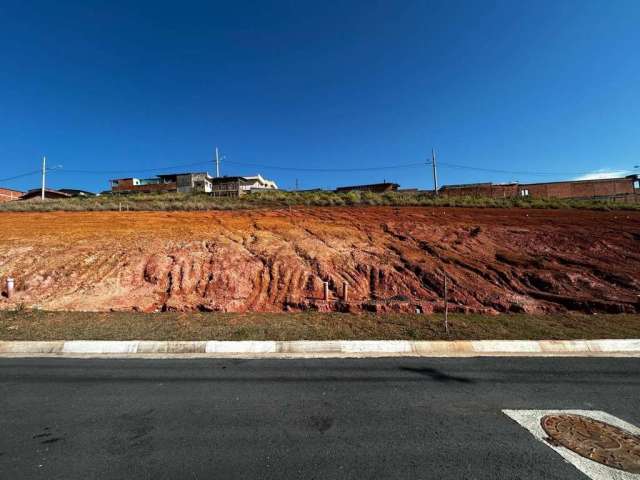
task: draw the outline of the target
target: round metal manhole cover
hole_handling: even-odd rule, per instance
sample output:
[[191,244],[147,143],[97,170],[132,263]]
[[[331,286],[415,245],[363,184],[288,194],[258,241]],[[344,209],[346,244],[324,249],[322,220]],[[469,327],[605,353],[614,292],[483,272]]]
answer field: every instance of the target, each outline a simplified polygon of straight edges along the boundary
[[541,426],[547,434],[551,443],[563,446],[586,458],[604,465],[631,473],[640,473],[640,437],[633,435],[626,431],[604,422],[580,415],[572,414],[545,415],[541,420]]

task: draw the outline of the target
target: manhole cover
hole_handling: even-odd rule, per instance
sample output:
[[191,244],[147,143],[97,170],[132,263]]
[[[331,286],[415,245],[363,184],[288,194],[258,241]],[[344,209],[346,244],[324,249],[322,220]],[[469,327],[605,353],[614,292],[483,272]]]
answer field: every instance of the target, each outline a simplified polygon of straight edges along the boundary
[[586,458],[610,467],[632,473],[640,473],[640,438],[610,424],[587,417],[574,414],[545,415],[541,420],[541,426],[549,436],[552,443],[563,446]]

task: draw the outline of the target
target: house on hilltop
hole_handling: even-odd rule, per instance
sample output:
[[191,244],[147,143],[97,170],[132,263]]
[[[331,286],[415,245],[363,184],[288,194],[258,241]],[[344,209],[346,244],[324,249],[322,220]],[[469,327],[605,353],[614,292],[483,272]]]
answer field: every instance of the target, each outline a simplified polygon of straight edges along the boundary
[[5,202],[14,200],[18,200],[24,193],[24,192],[12,189],[1,187],[0,188],[0,202]]
[[61,188],[57,190],[59,191],[68,194],[73,197],[93,197],[97,195],[93,192],[77,189],[65,188]]
[[279,189],[275,182],[264,178],[259,174],[254,176],[212,177],[206,172],[162,174],[151,178],[142,179],[136,178],[128,178],[114,179],[110,181],[112,193],[151,193],[156,192],[209,193],[215,196],[237,196],[254,191]]
[[397,191],[400,185],[396,183],[391,183],[385,181],[385,182],[374,184],[370,184],[351,186],[338,187],[335,191],[338,192],[361,191],[365,191],[377,193],[384,193],[388,192]]
[[131,177],[110,180],[111,192],[114,193],[144,193],[165,192],[176,191],[177,187],[175,181],[165,180],[158,177],[146,178],[146,179]]
[[212,196],[232,196],[237,197],[254,192],[277,190],[278,186],[274,181],[263,178],[260,174],[252,176],[229,176],[217,177],[212,179]]
[[[73,196],[60,190],[52,189],[45,188],[44,193],[45,199],[65,199],[70,198]],[[35,188],[37,189],[32,189],[27,192],[20,197],[20,200],[42,199],[42,188]]]

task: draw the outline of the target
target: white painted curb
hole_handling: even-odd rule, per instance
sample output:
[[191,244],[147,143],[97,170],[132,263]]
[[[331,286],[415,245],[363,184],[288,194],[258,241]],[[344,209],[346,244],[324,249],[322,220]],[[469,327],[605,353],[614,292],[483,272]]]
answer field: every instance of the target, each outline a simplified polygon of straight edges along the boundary
[[640,356],[640,339],[626,339],[622,340],[552,340],[534,341],[518,340],[448,341],[348,341],[344,340],[316,341],[146,341],[142,340],[116,341],[0,341],[0,355],[8,356],[79,355],[131,356],[160,355],[167,356],[186,355],[214,357],[218,356],[281,357],[355,357],[412,356],[423,357],[444,356],[448,357],[483,356]]

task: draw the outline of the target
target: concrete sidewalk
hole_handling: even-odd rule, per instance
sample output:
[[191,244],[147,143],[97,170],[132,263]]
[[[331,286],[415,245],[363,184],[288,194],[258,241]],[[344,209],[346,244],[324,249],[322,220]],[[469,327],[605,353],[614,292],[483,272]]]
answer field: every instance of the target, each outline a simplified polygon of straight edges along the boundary
[[539,341],[517,340],[447,341],[344,341],[340,340],[322,341],[150,341],[140,340],[118,341],[0,341],[0,356],[10,357],[33,356],[77,356],[174,357],[181,356],[265,358],[327,358],[400,356],[429,357],[517,356],[640,356],[640,339],[603,339],[599,340],[547,340]]

